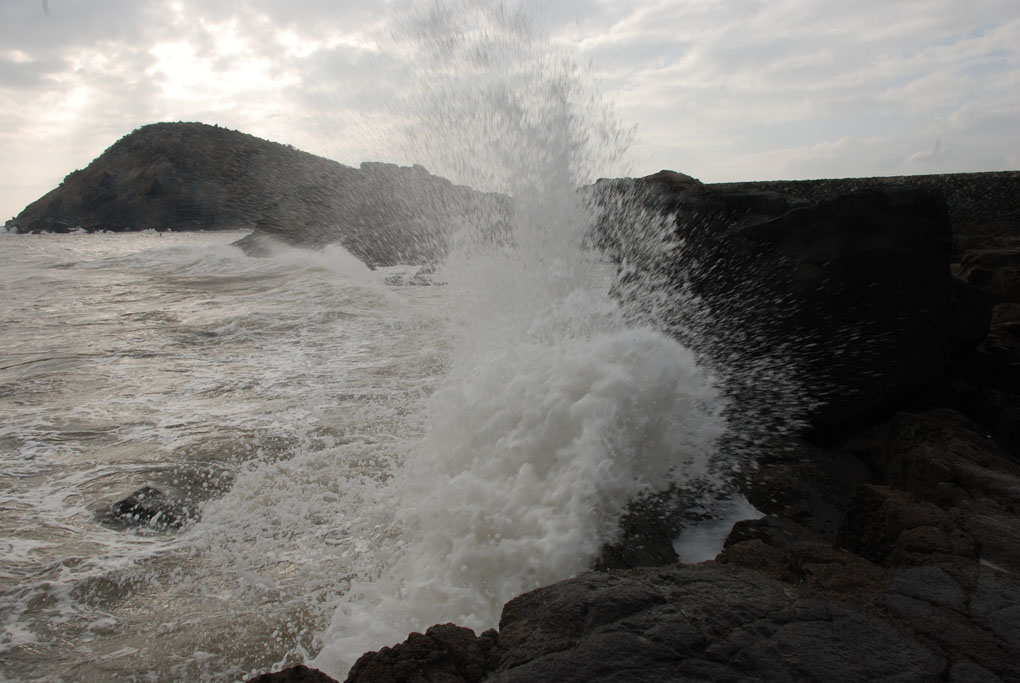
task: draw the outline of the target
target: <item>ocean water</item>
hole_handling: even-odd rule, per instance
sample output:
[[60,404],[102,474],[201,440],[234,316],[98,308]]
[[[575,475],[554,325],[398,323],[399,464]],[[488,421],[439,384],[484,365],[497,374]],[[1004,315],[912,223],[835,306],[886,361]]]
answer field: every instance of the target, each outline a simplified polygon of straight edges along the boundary
[[[10,680],[99,680],[151,671],[170,681],[180,672],[201,672],[206,651],[213,662],[249,650],[260,667],[300,645],[314,627],[304,614],[323,592],[334,593],[355,565],[343,561],[346,515],[337,515],[337,489],[345,478],[378,481],[422,431],[425,418],[418,404],[433,392],[446,364],[448,333],[434,300],[439,288],[393,288],[342,250],[284,253],[273,259],[249,259],[228,244],[242,233],[160,234],[122,235],[4,236],[0,252],[2,346],[0,368],[1,541],[0,659]],[[147,483],[203,508],[202,521],[180,532],[120,528],[107,518],[111,504]],[[218,662],[209,671],[227,671]]]
[[[622,506],[639,493],[708,472],[711,447],[724,428],[718,390],[687,349],[652,329],[629,327],[607,292],[614,270],[597,260],[547,273],[557,283],[532,300],[537,275],[512,252],[475,254],[477,267],[438,271],[435,286],[394,284],[408,267],[370,271],[337,246],[318,252],[283,250],[270,259],[250,259],[228,244],[242,233],[145,233],[113,235],[1,235],[0,468],[0,660],[7,680],[227,680],[288,663],[309,661],[340,677],[361,651],[399,642],[411,631],[450,620],[481,630],[496,625],[502,603],[518,593],[586,570],[604,541],[613,537]],[[179,531],[117,524],[108,515],[111,505],[146,484],[197,507],[199,517]]]
[[[719,482],[727,465],[719,450],[730,413],[719,378],[693,352],[609,296],[617,268],[583,246],[593,217],[576,188],[611,170],[626,150],[627,136],[585,74],[541,39],[524,11],[507,3],[435,2],[425,16],[410,15],[390,54],[413,56],[415,88],[402,99],[410,129],[391,158],[410,156],[438,174],[514,197],[514,216],[499,243],[477,239],[478,226],[456,225],[450,253],[427,284],[401,284],[413,267],[369,270],[339,246],[313,252],[290,248],[257,260],[229,245],[243,233],[160,233],[0,236],[0,673],[7,681],[230,680],[305,661],[340,679],[362,652],[403,641],[409,632],[449,620],[479,630],[496,626],[502,604],[519,593],[586,571],[604,543],[614,541],[625,505],[644,494],[697,480]],[[120,524],[110,518],[111,505],[144,485],[156,486],[194,513],[180,530]],[[693,560],[710,556],[726,523],[676,539],[679,556]],[[661,241],[662,229],[633,226]]]

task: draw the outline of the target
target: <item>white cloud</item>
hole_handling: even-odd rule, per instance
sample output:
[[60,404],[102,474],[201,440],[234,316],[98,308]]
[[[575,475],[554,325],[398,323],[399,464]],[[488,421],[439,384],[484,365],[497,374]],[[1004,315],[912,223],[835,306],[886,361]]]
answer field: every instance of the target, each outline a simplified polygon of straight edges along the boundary
[[[1020,6],[1013,0],[859,0],[853,4],[811,0],[566,0],[537,9],[537,34],[594,68],[625,124],[638,124],[634,173],[673,168],[710,180],[883,174],[1020,168]],[[134,127],[157,120],[205,120],[288,143],[347,162],[413,153],[395,141],[414,124],[412,103],[429,84],[421,49],[451,27],[458,39],[471,30],[467,11],[448,25],[415,24],[407,20],[409,8],[425,6],[408,0],[334,2],[330,0],[239,0],[233,3],[145,0],[51,0],[48,15],[37,2],[0,3],[0,212],[12,215]],[[526,25],[513,2],[488,30],[512,44]],[[504,44],[501,59],[515,53]]]

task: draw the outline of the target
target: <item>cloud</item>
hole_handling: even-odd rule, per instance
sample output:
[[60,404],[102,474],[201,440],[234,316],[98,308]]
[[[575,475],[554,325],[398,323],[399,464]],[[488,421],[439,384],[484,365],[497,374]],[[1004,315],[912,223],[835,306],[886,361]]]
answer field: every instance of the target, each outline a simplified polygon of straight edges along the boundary
[[935,138],[934,142],[930,150],[916,152],[908,156],[905,160],[905,165],[927,165],[939,162],[944,157],[942,151],[942,144],[940,138]]
[[[625,125],[638,124],[633,171],[644,174],[666,166],[716,180],[1017,168],[1020,110],[1020,7],[1012,0],[916,0],[825,3],[814,0],[565,0],[526,12],[529,3],[508,1],[501,16],[496,4],[489,5],[489,36],[503,39],[501,59],[510,59],[516,42],[531,36],[591,67]],[[160,120],[204,120],[291,144],[353,164],[371,157],[406,162],[414,151],[399,142],[414,127],[423,92],[433,86],[428,71],[444,69],[427,51],[440,44],[470,46],[459,39],[479,26],[470,13],[486,6],[449,0],[430,5],[412,1],[240,0],[227,4],[183,0],[54,0],[0,3],[0,178],[19,178],[18,188],[0,196],[0,209],[12,214],[137,125]],[[444,23],[417,22],[408,18],[423,7],[456,9]],[[461,81],[476,77],[461,59]]]
[[[600,71],[621,104],[626,118],[639,121],[644,171],[662,163],[704,176],[740,178],[775,177],[781,173],[841,175],[849,172],[873,174],[903,172],[904,160],[940,134],[938,130],[952,113],[967,105],[988,109],[1017,104],[1020,67],[1020,11],[1007,2],[980,2],[964,6],[946,1],[840,4],[788,0],[781,2],[646,2],[616,19],[608,30],[582,37],[568,31],[579,50],[603,66]],[[944,134],[945,154],[926,161],[925,169],[971,170],[959,138],[978,134],[971,129],[960,136]],[[982,163],[1009,164],[1009,155],[981,154]],[[1009,127],[1000,119],[995,134],[1008,135]],[[890,148],[904,151],[898,156],[884,153]],[[662,148],[673,158],[667,164]]]

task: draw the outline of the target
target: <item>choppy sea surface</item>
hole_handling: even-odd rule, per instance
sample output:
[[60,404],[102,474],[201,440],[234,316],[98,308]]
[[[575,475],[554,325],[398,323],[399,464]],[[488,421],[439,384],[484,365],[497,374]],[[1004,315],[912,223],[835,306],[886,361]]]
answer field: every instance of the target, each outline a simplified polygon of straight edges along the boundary
[[[420,435],[423,423],[416,405],[431,393],[445,364],[447,332],[436,301],[439,288],[386,286],[383,273],[372,272],[341,250],[289,252],[272,259],[250,259],[229,244],[242,233],[146,233],[117,235],[3,236],[0,240],[0,459],[0,621],[0,658],[10,680],[41,679],[95,680],[151,670],[167,674],[201,669],[203,660],[254,655],[253,666],[280,659],[312,626],[304,613],[307,596],[342,581],[347,570],[335,549],[344,521],[330,518],[329,489],[339,463],[358,476],[373,476]],[[218,499],[237,485],[236,501],[208,514],[208,528],[224,526],[224,536],[213,538],[201,523],[181,533],[115,527],[105,517],[112,504],[146,483],[196,503]],[[237,476],[265,478],[265,489],[245,491]]]
[[[622,507],[636,494],[709,471],[708,456],[723,427],[718,389],[685,348],[653,330],[629,327],[607,294],[611,272],[597,262],[525,262],[510,253],[479,255],[439,270],[431,283],[409,279],[414,267],[370,270],[338,246],[319,251],[282,250],[271,258],[249,258],[230,244],[244,233],[141,233],[105,235],[0,235],[0,677],[7,680],[229,680],[303,660],[341,677],[360,652],[401,641],[410,631],[448,620],[479,629],[495,626],[502,603],[520,592],[584,571],[614,530]],[[109,515],[113,504],[144,485],[154,486],[196,513],[182,529],[120,523]]]

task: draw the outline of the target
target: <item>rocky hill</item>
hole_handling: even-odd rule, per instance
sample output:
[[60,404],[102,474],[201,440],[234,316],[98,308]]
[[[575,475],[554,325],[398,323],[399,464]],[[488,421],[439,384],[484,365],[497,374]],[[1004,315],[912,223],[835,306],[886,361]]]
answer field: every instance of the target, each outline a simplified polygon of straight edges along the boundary
[[443,252],[446,233],[470,217],[477,222],[504,209],[504,198],[479,193],[428,173],[424,168],[366,162],[356,169],[282,145],[239,132],[199,123],[158,123],[141,127],[118,141],[84,169],[71,172],[58,187],[27,207],[6,225],[18,232],[121,231],[148,229],[196,230],[255,229],[257,233],[241,245],[255,251],[264,250],[268,238],[310,246],[339,242],[368,264],[430,261]]

